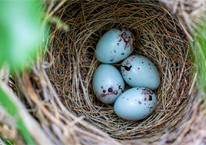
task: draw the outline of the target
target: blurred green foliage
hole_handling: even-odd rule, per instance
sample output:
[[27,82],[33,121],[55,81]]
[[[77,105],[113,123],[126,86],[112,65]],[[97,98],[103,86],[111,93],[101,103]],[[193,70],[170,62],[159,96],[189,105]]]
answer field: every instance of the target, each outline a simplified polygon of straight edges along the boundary
[[22,119],[20,117],[17,122],[17,126],[19,130],[19,131],[23,137],[27,144],[31,145],[35,145],[36,143],[35,142],[28,131]]
[[4,143],[7,145],[14,145],[14,143],[8,140],[4,140]]
[[201,24],[197,26],[196,31],[196,32],[193,37],[194,39],[194,43],[192,44],[195,51],[195,56],[197,68],[198,74],[197,72],[198,85],[199,89],[202,89],[205,93],[206,91],[206,20],[203,19]]
[[[39,15],[42,7],[40,0],[25,0],[21,1],[17,0],[13,1],[8,1],[0,1],[0,67],[6,63],[9,67],[12,72],[17,71],[24,71],[28,68],[31,61],[35,58],[37,53],[41,53],[40,50],[41,50],[43,41],[46,37],[45,33],[44,33],[43,19],[42,19],[45,15],[45,13],[40,13],[44,15]],[[32,137],[29,133],[24,122],[19,113],[21,111],[12,99],[8,96],[6,92],[0,88],[0,99],[1,105],[3,105],[6,111],[15,119],[16,125],[19,131],[23,137],[27,144],[35,144],[35,143]]]
[[34,145],[35,143],[33,139],[29,133],[22,119],[19,114],[19,110],[20,112],[21,110],[20,111],[13,100],[11,100],[11,98],[6,94],[7,93],[3,91],[1,87],[0,90],[0,99],[1,105],[3,105],[7,112],[15,119],[16,125],[19,131],[23,137],[25,141],[29,144],[30,144]]
[[36,52],[38,48],[38,46],[43,39],[41,34],[42,30],[41,28],[42,22],[39,16],[38,9],[40,8],[40,4],[39,1],[20,1],[16,0],[18,1],[1,1],[0,4],[0,66],[6,62],[10,67],[13,70],[20,70],[26,68],[31,59],[35,57]]
[[4,142],[6,145],[14,145],[14,143],[12,141],[4,139],[3,138],[1,135],[0,137]]
[[7,94],[0,88],[0,101],[1,103],[9,114],[13,116],[15,116],[17,112],[17,108],[14,102],[8,97],[7,98]]

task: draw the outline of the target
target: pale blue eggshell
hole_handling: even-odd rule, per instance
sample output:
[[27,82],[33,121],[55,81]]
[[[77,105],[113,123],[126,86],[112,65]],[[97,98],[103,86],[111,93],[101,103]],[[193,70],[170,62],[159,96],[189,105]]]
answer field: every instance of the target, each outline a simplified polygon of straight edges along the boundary
[[122,92],[124,89],[125,85],[122,77],[120,73],[114,66],[107,64],[101,64],[96,70],[93,77],[93,81],[92,86],[93,84],[93,90],[97,98],[102,102],[108,104],[112,104]]
[[120,61],[124,59],[130,55],[132,53],[133,49],[133,45],[134,37],[132,33],[128,30],[122,29],[118,29],[114,28],[105,33],[100,39],[96,47],[96,51],[95,53],[96,57],[100,62],[105,63],[115,63]]
[[154,110],[157,104],[157,102],[155,94],[150,90],[146,88],[142,87],[135,87],[137,88],[132,88],[126,91],[120,95],[117,99],[114,104],[114,110],[117,115],[122,118],[128,120],[140,120],[145,118],[149,116]]
[[160,84],[160,77],[157,69],[153,63],[147,58],[143,56],[137,55],[132,55],[123,61],[121,68],[121,72],[124,79],[127,84],[133,87],[146,87],[152,90],[156,89]]

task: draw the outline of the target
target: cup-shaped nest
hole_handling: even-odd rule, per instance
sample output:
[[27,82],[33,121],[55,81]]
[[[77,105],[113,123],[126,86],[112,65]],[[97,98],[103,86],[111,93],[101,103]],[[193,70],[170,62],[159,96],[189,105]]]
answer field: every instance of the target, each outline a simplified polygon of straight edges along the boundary
[[[165,130],[173,130],[178,127],[182,123],[192,116],[190,112],[193,99],[192,95],[193,73],[192,51],[188,46],[188,40],[176,18],[165,6],[158,2],[150,1],[145,2],[117,1],[106,1],[100,2],[94,1],[90,2],[84,1],[67,3],[54,14],[68,25],[68,30],[60,29],[56,29],[56,25],[52,25],[53,30],[53,36],[46,57],[46,61],[50,62],[51,66],[46,72],[55,89],[61,101],[68,110],[77,117],[84,116],[84,120],[95,127],[110,135],[112,138],[124,141],[147,138],[147,142],[160,138],[165,132]],[[137,121],[127,121],[117,116],[114,112],[112,104],[108,105],[100,102],[95,95],[92,88],[92,78],[95,71],[100,63],[95,56],[95,51],[97,43],[104,34],[113,28],[124,28],[130,30],[135,37],[133,54],[141,55],[146,57],[154,63],[158,70],[161,80],[160,86],[154,92],[157,98],[157,106],[154,112],[148,118]],[[119,69],[122,62],[111,64]],[[128,85],[126,89],[130,88]]]

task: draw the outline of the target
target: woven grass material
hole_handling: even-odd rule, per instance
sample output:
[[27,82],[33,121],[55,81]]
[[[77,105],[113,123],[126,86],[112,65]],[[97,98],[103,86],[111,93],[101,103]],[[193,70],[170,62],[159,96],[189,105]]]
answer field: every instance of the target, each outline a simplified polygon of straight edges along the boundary
[[206,1],[204,0],[185,0],[181,1],[177,0],[169,0],[171,1],[166,0],[162,0],[160,1],[164,3],[173,11],[171,12],[175,13],[178,18],[178,20],[183,29],[187,36],[191,41],[194,41],[190,33],[196,32],[195,31],[195,29],[197,25],[201,25],[204,24],[203,21],[206,17],[205,13],[206,11]]
[[[54,36],[46,59],[53,64],[48,72],[48,75],[62,101],[69,111],[77,116],[84,116],[85,120],[97,128],[107,133],[112,137],[116,139],[125,140],[149,137],[155,136],[163,134],[165,129],[172,130],[181,119],[187,115],[190,109],[188,104],[191,100],[191,88],[192,80],[191,75],[192,69],[191,56],[186,44],[186,37],[175,18],[164,6],[159,3],[151,2],[129,2],[121,1],[119,2],[87,2],[83,3],[73,2],[62,8],[57,14],[64,21],[69,25],[69,31],[58,30],[54,32]],[[143,55],[149,58],[157,67],[160,73],[161,79],[161,85],[155,92],[158,101],[158,105],[155,111],[151,116],[144,120],[138,121],[127,121],[117,117],[114,113],[112,105],[106,105],[98,101],[93,93],[91,84],[92,76],[99,63],[94,56],[96,44],[102,35],[113,27],[122,27],[131,30],[135,37],[135,49],[133,53]],[[122,63],[113,64],[118,68]]]
[[[190,130],[193,123],[205,125],[195,118],[200,110],[199,105],[201,101],[201,97],[193,97],[198,93],[194,89],[196,78],[192,72],[194,72],[192,50],[188,49],[187,38],[182,28],[174,15],[170,13],[166,7],[159,2],[149,1],[128,2],[124,1],[112,2],[78,2],[72,1],[63,5],[54,13],[70,27],[68,31],[56,29],[55,25],[52,25],[53,29],[52,38],[48,43],[49,48],[46,49],[45,62],[40,61],[30,74],[24,74],[18,78],[18,85],[22,98],[22,102],[30,109],[31,113],[38,121],[43,133],[48,136],[52,144],[118,144],[122,143],[137,144],[155,144],[174,143],[179,144]],[[91,83],[94,72],[100,63],[96,59],[94,55],[96,45],[98,41],[104,33],[114,27],[122,27],[131,30],[135,37],[135,49],[133,54],[138,54],[146,56],[157,66],[161,79],[161,84],[159,88],[154,91],[157,97],[157,107],[150,117],[140,121],[127,121],[122,119],[115,115],[112,105],[107,105],[98,101],[93,92]],[[121,65],[121,62],[113,65],[119,69]],[[53,7],[51,4],[48,9]],[[203,112],[199,118],[202,118]],[[130,88],[127,85],[126,89]]]

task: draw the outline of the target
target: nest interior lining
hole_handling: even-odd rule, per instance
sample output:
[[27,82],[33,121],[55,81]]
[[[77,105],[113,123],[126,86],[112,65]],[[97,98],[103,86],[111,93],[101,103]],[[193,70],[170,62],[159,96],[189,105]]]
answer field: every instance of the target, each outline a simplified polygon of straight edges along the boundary
[[[133,2],[121,1],[115,2],[110,1],[106,2],[74,2],[66,4],[56,14],[70,27],[66,33],[64,30],[57,30],[54,34],[49,53],[46,57],[46,61],[53,62],[47,73],[61,100],[68,110],[77,116],[85,116],[85,120],[97,128],[107,133],[113,138],[121,140],[128,140],[149,137],[153,137],[164,134],[165,129],[170,130],[174,129],[180,120],[187,115],[186,110],[190,109],[188,104],[192,99],[189,93],[191,86],[192,77],[191,70],[193,65],[191,60],[192,56],[190,50],[188,49],[186,37],[176,19],[163,5],[158,2],[151,1],[143,2]],[[96,69],[100,63],[96,59],[94,55],[97,42],[105,32],[116,27],[122,27],[128,29],[134,34],[135,38],[134,52],[131,54],[136,54],[145,56],[151,60],[158,69],[161,79],[161,84],[158,89],[154,91],[157,98],[157,106],[154,112],[146,119],[138,121],[127,121],[116,116],[113,109],[113,105],[107,105],[100,102],[95,96],[92,89],[92,77]],[[122,62],[113,64],[119,69]],[[126,89],[130,88],[128,85]],[[55,30],[55,26],[52,28]]]

